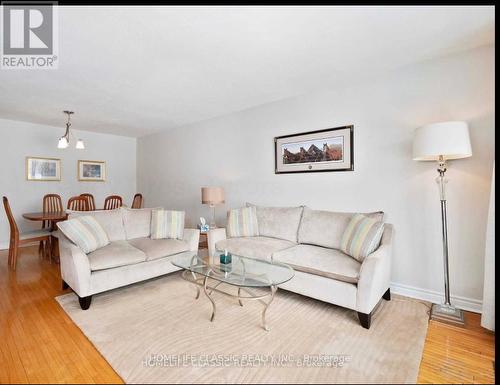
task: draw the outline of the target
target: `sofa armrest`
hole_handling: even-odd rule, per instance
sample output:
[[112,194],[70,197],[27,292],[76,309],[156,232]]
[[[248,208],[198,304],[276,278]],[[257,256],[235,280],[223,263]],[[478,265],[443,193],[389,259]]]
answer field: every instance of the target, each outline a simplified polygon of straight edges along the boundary
[[196,229],[184,228],[183,240],[188,243],[189,247],[189,250],[192,251],[197,252],[199,247],[199,242],[200,230]]
[[224,228],[218,228],[214,229],[210,229],[207,235],[208,251],[209,257],[211,257],[215,255],[216,248],[215,247],[216,242],[226,239],[226,229]]
[[357,311],[366,314],[370,313],[390,286],[391,263],[393,236],[394,231],[392,224],[385,224],[384,233],[379,248],[374,252],[365,258],[361,266],[358,283],[357,298]]
[[64,281],[81,297],[91,295],[90,290],[90,280],[91,275],[90,264],[87,255],[77,246],[70,241],[63,233],[59,231],[58,238],[59,243],[61,276]]

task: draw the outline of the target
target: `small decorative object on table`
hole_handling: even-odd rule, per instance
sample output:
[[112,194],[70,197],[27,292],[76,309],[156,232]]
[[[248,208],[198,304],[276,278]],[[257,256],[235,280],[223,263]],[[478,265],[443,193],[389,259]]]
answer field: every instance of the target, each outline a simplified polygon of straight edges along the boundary
[[209,231],[209,226],[206,222],[205,218],[204,217],[200,217],[200,224],[198,225],[201,233],[205,233]]
[[231,264],[232,260],[232,256],[226,249],[223,254],[220,255],[220,263],[224,265],[226,265]]

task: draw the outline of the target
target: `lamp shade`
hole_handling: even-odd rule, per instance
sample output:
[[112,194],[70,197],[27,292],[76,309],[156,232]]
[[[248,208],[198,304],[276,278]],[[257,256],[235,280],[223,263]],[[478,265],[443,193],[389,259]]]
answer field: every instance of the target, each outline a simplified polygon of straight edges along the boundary
[[449,121],[426,125],[416,129],[413,142],[413,159],[421,161],[439,160],[440,155],[445,160],[458,159],[472,156],[468,126],[466,122],[460,121]]
[[201,191],[202,195],[202,203],[205,204],[220,204],[225,202],[224,191],[221,187],[202,187]]

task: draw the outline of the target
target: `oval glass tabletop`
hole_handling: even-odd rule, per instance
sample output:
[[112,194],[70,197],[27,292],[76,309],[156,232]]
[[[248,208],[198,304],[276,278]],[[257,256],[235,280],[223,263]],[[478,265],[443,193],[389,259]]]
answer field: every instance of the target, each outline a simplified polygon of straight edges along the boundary
[[173,256],[171,262],[176,266],[194,273],[209,277],[232,285],[246,287],[267,287],[279,285],[290,280],[294,275],[294,270],[289,266],[284,264],[234,255],[230,264],[223,264],[219,263],[219,253],[213,259],[208,257],[204,258],[197,255],[182,255]]

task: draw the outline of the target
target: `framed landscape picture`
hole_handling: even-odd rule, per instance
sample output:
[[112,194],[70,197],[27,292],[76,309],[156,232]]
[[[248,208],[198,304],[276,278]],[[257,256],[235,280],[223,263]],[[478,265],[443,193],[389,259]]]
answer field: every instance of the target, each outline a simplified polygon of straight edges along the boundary
[[275,137],[275,174],[290,173],[332,171],[354,171],[353,126],[346,126],[315,131],[297,134]]
[[26,179],[29,181],[61,181],[61,160],[54,158],[47,158],[35,157],[27,156],[26,159]]
[[79,160],[78,163],[78,181],[106,181],[106,165],[104,161]]

